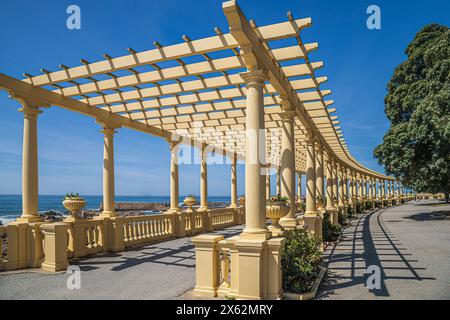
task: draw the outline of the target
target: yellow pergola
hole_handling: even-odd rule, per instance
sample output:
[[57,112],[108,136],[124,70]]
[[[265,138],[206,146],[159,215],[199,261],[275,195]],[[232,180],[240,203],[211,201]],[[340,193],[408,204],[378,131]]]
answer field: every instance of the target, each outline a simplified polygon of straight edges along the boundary
[[[273,293],[261,293],[265,281],[259,274],[262,263],[273,263],[282,245],[282,238],[271,238],[277,231],[268,232],[266,225],[266,199],[270,190],[267,168],[278,168],[279,192],[290,200],[290,212],[279,221],[284,228],[295,228],[298,224],[295,196],[295,174],[306,174],[306,208],[303,220],[305,228],[320,236],[323,212],[330,211],[332,223],[337,223],[337,212],[356,205],[357,201],[371,201],[373,207],[375,198],[393,200],[395,179],[369,169],[354,159],[347,147],[332,100],[326,98],[332,91],[320,88],[328,77],[316,77],[315,71],[324,66],[322,61],[312,62],[309,55],[318,48],[318,43],[303,43],[301,36],[302,30],[311,26],[311,18],[295,19],[289,11],[286,21],[260,27],[252,20],[247,19],[235,1],[223,2],[223,10],[229,25],[228,33],[215,28],[215,35],[200,39],[191,39],[184,34],[182,43],[165,46],[155,41],[153,50],[138,52],[129,47],[127,56],[114,57],[104,54],[104,59],[97,62],[82,60],[80,65],[72,67],[61,65],[57,71],[42,70],[40,75],[25,74],[25,79],[17,79],[0,73],[0,87],[21,103],[24,121],[22,181],[23,213],[17,222],[30,223],[39,221],[38,206],[37,117],[43,107],[56,106],[93,117],[103,128],[104,138],[103,183],[103,211],[99,218],[113,219],[117,217],[114,204],[114,134],[118,128],[125,127],[167,139],[171,152],[170,196],[172,201],[169,213],[178,214],[178,147],[181,142],[197,145],[202,151],[201,174],[201,201],[199,211],[207,209],[206,150],[208,146],[232,159],[231,174],[231,208],[236,207],[236,159],[245,159],[245,228],[235,245],[239,252],[252,252],[248,261],[239,266],[239,296],[244,298],[277,297],[281,288],[278,279],[279,263],[265,267],[274,277],[267,280]],[[272,247],[274,256],[267,261],[261,248]],[[292,45],[274,46],[274,42],[289,38]],[[209,249],[211,238],[198,239],[197,245],[204,245]]]

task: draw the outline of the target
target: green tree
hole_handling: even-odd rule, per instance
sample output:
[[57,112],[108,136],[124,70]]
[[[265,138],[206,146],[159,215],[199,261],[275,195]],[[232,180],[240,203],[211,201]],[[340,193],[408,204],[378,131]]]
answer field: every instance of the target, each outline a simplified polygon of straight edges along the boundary
[[385,98],[385,112],[391,123],[389,130],[385,135],[382,143],[375,148],[374,154],[380,164],[384,165],[387,173],[392,174],[401,180],[404,185],[413,188],[418,192],[444,193],[448,203],[450,186],[450,32],[448,27],[431,23],[419,31],[406,50],[407,60],[397,67],[387,87],[388,92]]

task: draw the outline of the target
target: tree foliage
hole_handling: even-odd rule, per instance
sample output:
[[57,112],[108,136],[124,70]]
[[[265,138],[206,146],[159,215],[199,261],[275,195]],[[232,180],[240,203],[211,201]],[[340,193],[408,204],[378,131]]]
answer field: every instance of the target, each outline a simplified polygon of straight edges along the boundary
[[448,196],[450,188],[450,31],[448,27],[431,23],[419,31],[406,50],[407,60],[398,66],[387,86],[388,92],[385,98],[385,112],[392,125],[384,136],[383,143],[376,147],[374,154],[380,164],[384,165],[388,174],[392,174],[401,180],[404,185],[411,187],[418,192],[444,192]]

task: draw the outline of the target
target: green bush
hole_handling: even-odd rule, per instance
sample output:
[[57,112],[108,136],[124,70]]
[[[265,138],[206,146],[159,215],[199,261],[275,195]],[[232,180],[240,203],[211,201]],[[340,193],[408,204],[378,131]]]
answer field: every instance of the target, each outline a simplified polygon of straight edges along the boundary
[[283,232],[283,236],[286,240],[281,259],[282,265],[282,277],[283,289],[286,290],[298,293],[302,293],[310,290],[312,287],[320,271],[319,266],[322,261],[322,254],[319,249],[320,240],[312,236],[304,230],[296,229],[294,230],[287,230]]
[[306,206],[305,202],[301,202],[300,204],[299,202],[299,209],[301,212],[305,212]]
[[356,204],[356,213],[361,213],[362,211],[362,203],[359,201],[357,201]]
[[331,222],[330,213],[326,212],[323,217],[322,228],[322,233],[323,241],[336,241],[340,234],[341,230],[340,226],[338,225],[333,225]]
[[338,221],[339,225],[343,226],[346,225],[347,225],[347,219],[346,214],[345,214],[341,211],[339,209],[338,216]]
[[350,217],[354,215],[355,213],[353,211],[353,206],[351,206],[349,205],[347,209],[347,213]]

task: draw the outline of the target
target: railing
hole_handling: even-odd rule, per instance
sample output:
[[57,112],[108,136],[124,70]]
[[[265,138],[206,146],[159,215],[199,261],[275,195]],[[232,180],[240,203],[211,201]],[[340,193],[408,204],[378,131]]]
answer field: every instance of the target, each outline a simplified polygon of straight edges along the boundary
[[210,217],[212,226],[214,230],[222,229],[231,226],[235,224],[235,210],[230,208],[220,208],[218,209],[211,209],[210,212]]
[[7,242],[7,227],[5,226],[0,226],[0,270],[4,270],[6,266],[7,256],[7,251],[8,247]]
[[173,237],[173,220],[171,216],[166,214],[155,214],[157,215],[137,216],[125,217],[123,225],[123,231],[124,237],[123,239],[125,248],[135,245],[168,239]]
[[232,238],[225,239],[218,242],[219,252],[219,258],[220,262],[219,267],[219,284],[217,294],[220,297],[224,297],[235,294],[237,293],[236,280],[237,280],[235,276],[237,272],[236,266],[237,252],[234,244],[237,238],[238,237],[230,237]]
[[68,257],[80,257],[93,254],[98,253],[103,251],[103,244],[107,241],[105,237],[103,221],[95,219],[81,219],[70,223],[68,234]]
[[245,223],[245,207],[236,208],[216,208],[205,211],[189,211],[137,216],[85,219],[68,219],[64,222],[54,223],[41,222],[31,223],[11,223],[7,226],[0,226],[1,253],[0,260],[0,270],[12,270],[33,267],[40,267],[48,271],[56,271],[65,270],[68,259],[82,257],[107,251],[120,252],[127,248],[142,244],[167,240],[171,238],[191,236]]
[[193,217],[192,216],[193,224],[194,229],[191,231],[194,233],[198,233],[203,232],[204,226],[203,220],[204,214],[201,212],[194,212],[192,213]]

